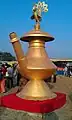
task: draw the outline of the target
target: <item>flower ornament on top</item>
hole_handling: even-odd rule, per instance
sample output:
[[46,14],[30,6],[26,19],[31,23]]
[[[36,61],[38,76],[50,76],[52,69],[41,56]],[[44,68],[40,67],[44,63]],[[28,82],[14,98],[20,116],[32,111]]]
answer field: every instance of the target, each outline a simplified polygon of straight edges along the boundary
[[32,7],[33,15],[32,14],[31,19],[35,19],[36,23],[39,23],[42,19],[42,12],[48,12],[48,6],[45,2],[41,2],[39,1],[38,3],[34,4],[33,9]]

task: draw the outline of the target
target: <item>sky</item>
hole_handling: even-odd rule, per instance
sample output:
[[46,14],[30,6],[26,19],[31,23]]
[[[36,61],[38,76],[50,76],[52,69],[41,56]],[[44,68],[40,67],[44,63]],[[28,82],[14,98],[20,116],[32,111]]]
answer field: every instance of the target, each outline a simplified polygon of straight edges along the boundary
[[[55,40],[51,42],[47,42],[46,45],[46,50],[50,58],[72,58],[72,0],[44,0],[45,1],[48,5],[49,11],[47,13],[43,13],[41,25],[41,29],[45,32],[47,32],[52,35],[55,39]],[[9,39],[9,33],[14,32],[16,32],[18,36],[19,37],[23,36],[24,33],[28,32],[33,29],[33,27],[35,23],[34,21],[30,19],[30,18],[32,14],[32,8],[34,4],[35,3],[39,1],[39,0],[0,0],[0,51],[9,52],[15,55],[15,54]],[[28,48],[28,43],[24,42],[22,42],[22,46],[25,53],[27,52]],[[41,0],[42,2],[43,0]]]

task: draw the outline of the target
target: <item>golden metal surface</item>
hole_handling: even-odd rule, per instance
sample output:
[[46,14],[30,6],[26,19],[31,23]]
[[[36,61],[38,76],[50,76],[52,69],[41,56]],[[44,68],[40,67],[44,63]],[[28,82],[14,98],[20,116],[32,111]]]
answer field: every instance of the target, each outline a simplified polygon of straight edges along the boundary
[[50,90],[48,86],[43,80],[37,80],[39,79],[35,80],[37,79],[33,80],[30,80],[25,86],[22,90],[22,91],[17,94],[17,96],[24,99],[33,100],[42,100],[51,99],[57,97],[55,96],[57,95],[50,91]]
[[20,38],[20,40],[28,42],[33,39],[40,39],[45,41],[46,42],[55,40],[54,39],[54,37],[53,37],[49,34],[40,30],[40,26],[41,25],[37,24],[34,26],[34,30],[31,31],[25,34],[24,35],[24,36]]
[[[40,26],[37,24],[36,23],[35,30],[27,34],[22,38],[20,39],[24,40],[28,40],[29,42],[29,47],[28,51],[24,57],[24,54],[19,41],[17,38],[16,33],[14,36],[14,32],[11,34],[10,35],[11,42],[12,41],[15,39],[17,41],[12,42],[12,45],[13,45],[17,58],[19,64],[20,70],[21,75],[25,77],[30,80],[26,86],[25,86],[21,92],[17,94],[19,97],[23,98],[32,99],[36,99],[37,97],[38,101],[40,99],[46,99],[51,98],[56,96],[55,94],[51,92],[46,84],[43,80],[44,79],[45,79],[52,75],[56,70],[56,66],[52,63],[48,57],[48,56],[45,49],[45,41],[47,40],[51,40],[51,39],[53,40],[54,38],[50,36],[50,35],[46,33],[42,33],[40,30]],[[14,37],[11,37],[12,36]]]

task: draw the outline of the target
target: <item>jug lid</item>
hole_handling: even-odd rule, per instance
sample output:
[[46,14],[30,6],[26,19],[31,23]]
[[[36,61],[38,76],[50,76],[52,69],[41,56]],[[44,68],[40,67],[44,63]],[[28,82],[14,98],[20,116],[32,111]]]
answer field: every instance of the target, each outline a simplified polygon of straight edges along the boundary
[[23,34],[25,35],[21,37],[20,40],[28,42],[31,40],[36,39],[40,39],[45,41],[46,42],[53,41],[54,40],[54,36],[53,38],[49,33],[41,31],[40,28],[40,24],[37,23],[34,28],[35,29],[30,31],[30,32]]

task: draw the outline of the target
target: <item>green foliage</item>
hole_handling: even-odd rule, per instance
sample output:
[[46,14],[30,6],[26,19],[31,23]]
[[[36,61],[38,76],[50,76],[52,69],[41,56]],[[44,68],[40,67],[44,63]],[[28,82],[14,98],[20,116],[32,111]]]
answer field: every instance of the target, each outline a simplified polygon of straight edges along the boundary
[[0,61],[12,61],[16,60],[14,56],[12,56],[12,54],[8,52],[0,52]]

